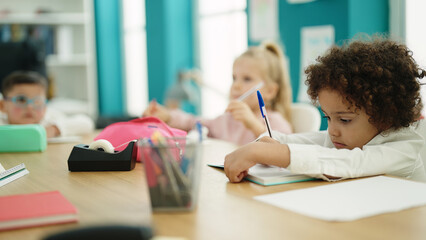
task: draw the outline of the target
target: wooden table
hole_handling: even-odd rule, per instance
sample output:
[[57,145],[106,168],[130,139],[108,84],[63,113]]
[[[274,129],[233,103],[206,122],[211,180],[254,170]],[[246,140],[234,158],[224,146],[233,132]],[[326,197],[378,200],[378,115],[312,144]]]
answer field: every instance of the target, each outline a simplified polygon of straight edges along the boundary
[[[0,232],[0,239],[39,239],[46,235],[67,229],[72,229],[81,226],[89,226],[107,224],[146,225],[151,225],[151,208],[149,202],[149,197],[143,170],[143,165],[139,163],[132,171],[106,172],[69,172],[67,163],[68,157],[75,143],[49,144],[46,151],[39,153],[0,153],[0,161],[6,170],[21,163],[25,164],[30,173],[0,188],[0,196],[58,190],[78,209],[79,223],[74,223]],[[94,136],[87,136],[83,139],[83,143],[90,144]]]
[[[329,222],[315,219],[284,210],[253,200],[252,196],[329,184],[323,181],[313,181],[265,187],[249,182],[234,184],[229,183],[223,171],[205,165],[212,160],[223,159],[226,154],[236,147],[220,141],[208,140],[204,145],[200,190],[197,206],[193,212],[153,213],[150,208],[147,188],[142,165],[138,163],[135,169],[129,172],[69,172],[67,166],[67,158],[74,144],[50,144],[44,153],[16,153],[0,154],[0,160],[6,169],[24,162],[31,174],[0,188],[0,195],[14,194],[58,190],[78,208],[80,221],[76,223],[0,232],[0,239],[39,239],[47,234],[81,226],[116,223],[134,225],[151,225],[157,235],[183,237],[190,239],[351,239],[426,239],[426,206],[393,213],[384,214],[349,222]],[[84,143],[90,143],[92,136],[86,138]]]

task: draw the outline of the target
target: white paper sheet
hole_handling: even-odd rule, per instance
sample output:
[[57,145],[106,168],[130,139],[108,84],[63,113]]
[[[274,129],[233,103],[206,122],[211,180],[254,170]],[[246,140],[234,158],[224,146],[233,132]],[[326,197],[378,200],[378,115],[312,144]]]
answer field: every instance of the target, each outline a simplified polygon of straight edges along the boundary
[[382,176],[368,178],[345,182],[340,182],[324,186],[295,190],[272,194],[257,196],[254,199],[285,209],[315,218],[330,221],[350,221],[385,213],[391,212],[395,212],[414,207],[421,206],[426,204],[426,184],[402,179]]

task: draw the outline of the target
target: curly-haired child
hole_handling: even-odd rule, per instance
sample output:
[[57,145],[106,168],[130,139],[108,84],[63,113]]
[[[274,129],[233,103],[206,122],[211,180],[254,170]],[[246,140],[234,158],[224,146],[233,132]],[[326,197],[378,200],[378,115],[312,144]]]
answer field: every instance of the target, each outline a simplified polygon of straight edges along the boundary
[[274,139],[263,137],[238,149],[225,157],[225,172],[231,182],[240,182],[247,174],[249,168],[258,163],[283,167],[295,173],[304,174],[329,181],[334,180],[386,174],[426,182],[426,175],[422,160],[419,154],[424,145],[424,139],[415,131],[422,107],[419,80],[426,75],[426,70],[419,68],[412,56],[412,52],[404,45],[378,36],[366,40],[358,39],[349,43],[345,43],[342,47],[334,46],[324,56],[317,58],[317,63],[310,66],[305,70],[307,77],[308,93],[313,102],[319,104],[328,122],[328,130],[303,134],[294,134],[288,135],[276,133]]

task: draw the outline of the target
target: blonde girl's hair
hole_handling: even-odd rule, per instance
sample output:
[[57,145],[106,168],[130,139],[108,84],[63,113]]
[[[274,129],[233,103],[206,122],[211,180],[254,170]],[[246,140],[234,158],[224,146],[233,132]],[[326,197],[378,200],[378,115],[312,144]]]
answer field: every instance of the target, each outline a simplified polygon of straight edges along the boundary
[[238,58],[246,57],[250,57],[258,61],[260,67],[262,67],[262,72],[265,82],[275,82],[278,86],[277,96],[268,103],[265,102],[266,106],[271,109],[280,113],[287,121],[291,123],[291,114],[292,92],[287,62],[285,58],[282,50],[279,45],[273,42],[267,41],[257,46],[251,47]]

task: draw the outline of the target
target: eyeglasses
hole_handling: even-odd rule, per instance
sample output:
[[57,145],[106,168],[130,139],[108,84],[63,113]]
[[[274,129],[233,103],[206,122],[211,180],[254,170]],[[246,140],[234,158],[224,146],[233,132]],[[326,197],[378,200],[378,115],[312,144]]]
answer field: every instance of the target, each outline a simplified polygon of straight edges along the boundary
[[31,106],[35,109],[40,109],[46,106],[47,101],[45,97],[42,97],[38,96],[31,99],[27,97],[24,95],[18,95],[13,97],[7,98],[5,98],[5,100],[13,102],[17,107],[21,108],[25,108],[29,105],[33,105]]

